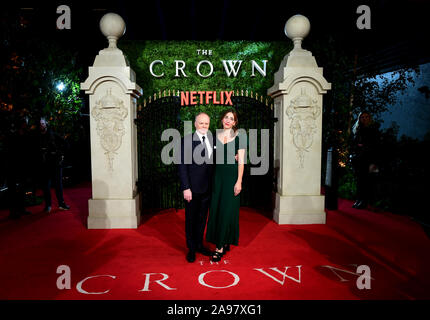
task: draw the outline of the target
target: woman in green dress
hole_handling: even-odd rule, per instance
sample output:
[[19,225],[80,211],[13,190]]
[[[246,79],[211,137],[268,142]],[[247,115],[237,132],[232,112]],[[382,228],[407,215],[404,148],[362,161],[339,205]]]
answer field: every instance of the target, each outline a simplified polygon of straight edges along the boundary
[[212,192],[209,219],[207,227],[206,240],[216,245],[216,249],[213,254],[212,261],[216,262],[221,260],[222,257],[229,249],[230,244],[234,245],[238,245],[239,231],[239,218],[240,194],[242,187],[242,180],[244,169],[244,163],[246,143],[246,135],[239,135],[237,129],[238,119],[235,110],[226,110],[221,117],[222,130],[217,130],[215,141],[216,149],[216,159],[215,172],[213,180]]

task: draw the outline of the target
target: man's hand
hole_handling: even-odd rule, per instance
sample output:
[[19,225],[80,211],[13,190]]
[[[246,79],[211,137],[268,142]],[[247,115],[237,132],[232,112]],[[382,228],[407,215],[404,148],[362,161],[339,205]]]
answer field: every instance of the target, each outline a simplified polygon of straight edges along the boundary
[[189,202],[192,200],[192,194],[191,189],[187,189],[183,191],[184,199]]

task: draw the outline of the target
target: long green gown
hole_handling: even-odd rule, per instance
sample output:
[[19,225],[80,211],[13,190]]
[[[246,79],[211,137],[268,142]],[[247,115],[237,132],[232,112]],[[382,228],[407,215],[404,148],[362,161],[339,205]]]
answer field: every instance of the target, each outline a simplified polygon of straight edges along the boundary
[[238,245],[239,233],[239,217],[240,195],[234,196],[234,185],[236,184],[238,176],[238,164],[235,160],[234,157],[238,150],[246,148],[246,137],[237,135],[234,140],[224,144],[216,137],[216,156],[219,157],[219,148],[223,148],[223,154],[224,161],[220,165],[218,157],[215,166],[215,171],[213,180],[211,201],[206,236],[207,241],[215,244],[217,248],[230,244],[234,245]]

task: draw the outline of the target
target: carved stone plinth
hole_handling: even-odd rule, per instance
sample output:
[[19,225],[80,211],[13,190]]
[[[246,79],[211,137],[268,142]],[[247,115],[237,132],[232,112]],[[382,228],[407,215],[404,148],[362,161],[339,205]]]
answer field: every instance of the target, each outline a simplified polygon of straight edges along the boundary
[[108,37],[109,47],[100,51],[96,58],[93,66],[89,68],[89,75],[86,81],[80,87],[89,95],[90,107],[91,161],[92,169],[92,197],[89,201],[88,229],[137,228],[140,222],[139,198],[136,187],[137,175],[137,134],[134,122],[136,115],[136,102],[142,91],[135,81],[135,74],[128,64],[126,59],[121,50],[116,47],[116,40],[124,33],[125,25],[121,17],[114,14],[106,14],[101,20],[100,24],[103,34]]
[[267,91],[274,99],[274,111],[278,121],[275,125],[274,171],[277,175],[277,192],[274,196],[275,207],[273,212],[275,221],[280,224],[320,224],[325,223],[324,198],[321,194],[321,157],[322,135],[322,95],[332,87],[322,76],[322,68],[318,67],[316,61],[311,52],[301,48],[301,42],[308,33],[310,28],[309,20],[305,16],[295,15],[287,21],[285,32],[294,42],[294,49],[284,57],[279,69],[275,74],[274,85]]

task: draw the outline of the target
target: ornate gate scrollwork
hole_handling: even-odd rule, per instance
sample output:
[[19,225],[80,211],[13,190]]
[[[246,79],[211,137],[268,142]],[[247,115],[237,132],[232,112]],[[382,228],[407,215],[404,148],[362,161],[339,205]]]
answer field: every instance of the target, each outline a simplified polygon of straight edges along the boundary
[[170,96],[158,97],[158,100],[154,95],[154,100],[151,100],[140,109],[136,120],[138,136],[138,188],[141,193],[142,209],[147,210],[173,208],[180,208],[182,204],[183,200],[180,190],[179,179],[177,173],[177,166],[173,163],[168,165],[164,164],[161,159],[161,151],[167,142],[161,141],[161,137],[163,130],[170,128],[181,129],[180,108],[180,98],[176,96]]
[[[184,203],[177,172],[177,166],[173,164],[166,165],[161,162],[161,152],[166,143],[160,139],[163,130],[169,128],[175,128],[182,132],[183,128],[180,99],[178,96],[163,96],[159,93],[158,98],[156,95],[141,107],[136,120],[138,136],[138,164],[139,171],[138,186],[141,193],[143,211],[171,208],[183,208]],[[272,193],[274,189],[275,181],[273,170],[273,142],[274,136],[273,131],[275,119],[272,108],[261,98],[249,96],[247,91],[246,95],[239,95],[232,96],[233,108],[237,111],[239,119],[239,127],[246,129],[269,130],[269,171],[264,175],[250,175],[251,167],[260,167],[262,164],[252,164],[248,162],[245,168],[243,180],[243,188],[241,194],[241,206],[264,207],[268,208],[271,204]],[[257,153],[261,156],[261,138],[259,130],[257,147]],[[218,118],[211,121],[217,122]]]

